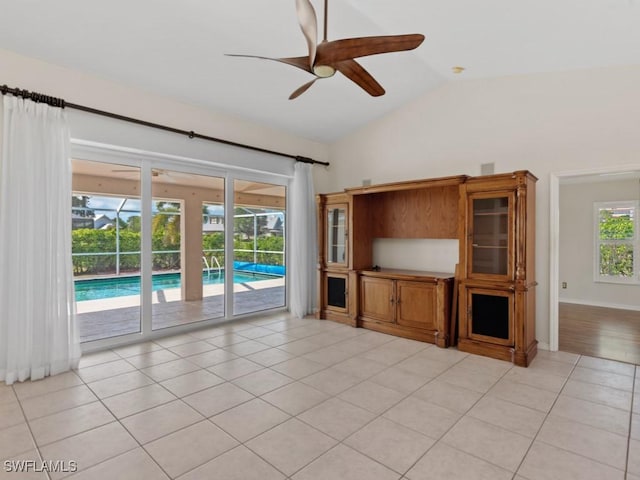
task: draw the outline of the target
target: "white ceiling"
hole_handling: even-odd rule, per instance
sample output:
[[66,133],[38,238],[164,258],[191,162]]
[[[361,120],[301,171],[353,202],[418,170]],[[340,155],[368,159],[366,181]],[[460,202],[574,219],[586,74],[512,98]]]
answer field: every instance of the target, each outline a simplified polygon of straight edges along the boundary
[[[260,60],[225,57],[224,52],[279,57],[306,55],[306,43],[297,23],[294,0],[115,0],[99,2],[83,0],[0,0],[0,48],[93,74],[193,104],[238,116],[315,140],[330,142],[445,83],[466,79],[624,65],[640,64],[640,0],[329,0],[329,39],[373,35],[423,33],[428,38],[416,51],[362,58],[361,63],[386,88],[386,95],[374,99],[340,74],[319,82],[297,100],[288,101],[289,93],[312,78],[309,74],[286,65]],[[322,22],[322,0],[312,0]],[[451,68],[460,65],[466,69],[462,75],[453,75]]]

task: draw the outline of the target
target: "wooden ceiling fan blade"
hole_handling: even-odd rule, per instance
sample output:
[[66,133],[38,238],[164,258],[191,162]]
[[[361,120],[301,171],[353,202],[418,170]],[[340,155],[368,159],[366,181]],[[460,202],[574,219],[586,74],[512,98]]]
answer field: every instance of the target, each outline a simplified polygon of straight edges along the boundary
[[296,8],[299,25],[307,42],[309,54],[308,61],[309,68],[312,68],[315,62],[317,46],[317,18],[315,10],[310,0],[296,0]]
[[297,89],[290,95],[289,100],[292,100],[298,97],[308,90],[315,82],[318,79],[314,79],[309,82],[303,85]]
[[373,78],[369,72],[364,69],[361,65],[354,60],[351,59],[340,62],[334,65],[335,68],[348,78],[355,83],[372,96],[377,97],[385,94],[384,88]]
[[420,34],[408,34],[402,35],[361,37],[336,40],[322,43],[317,46],[316,64],[321,65],[331,65],[346,60],[372,55],[410,50],[417,48],[424,40],[424,35]]
[[232,54],[225,54],[226,56],[246,58],[252,58],[264,60],[268,60],[286,64],[299,68],[307,72],[312,73],[308,57],[297,57],[275,58],[254,55]]

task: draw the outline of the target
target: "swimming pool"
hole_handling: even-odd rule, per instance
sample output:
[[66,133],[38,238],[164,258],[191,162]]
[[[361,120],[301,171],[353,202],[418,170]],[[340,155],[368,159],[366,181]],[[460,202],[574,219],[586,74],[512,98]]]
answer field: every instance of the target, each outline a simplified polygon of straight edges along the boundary
[[[101,299],[141,294],[140,293],[140,276],[127,276],[125,277],[117,277],[75,281],[75,293],[76,301],[81,301]],[[155,291],[164,289],[177,288],[181,288],[181,280],[180,273],[172,273],[168,274],[157,274],[152,276],[152,290]],[[272,279],[276,276],[257,273],[247,273],[234,271],[234,283],[246,283],[254,281]],[[220,276],[216,270],[209,275],[206,273],[203,274],[203,285],[212,285],[224,283],[224,271],[220,271]]]

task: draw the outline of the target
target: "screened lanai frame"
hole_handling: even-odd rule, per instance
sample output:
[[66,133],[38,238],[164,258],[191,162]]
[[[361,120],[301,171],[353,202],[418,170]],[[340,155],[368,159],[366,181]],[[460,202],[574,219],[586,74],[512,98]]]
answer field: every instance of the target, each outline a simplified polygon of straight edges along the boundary
[[[286,197],[285,212],[290,208],[288,187],[293,175],[267,172],[246,168],[239,168],[193,159],[81,141],[72,141],[72,158],[115,165],[140,168],[141,184],[140,186],[142,243],[141,268],[141,332],[82,343],[85,352],[152,339],[170,334],[176,334],[245,317],[247,315],[233,315],[233,235],[225,234],[225,260],[224,264],[225,282],[225,318],[201,321],[196,324],[179,325],[161,330],[153,330],[151,322],[152,305],[151,300],[152,287],[151,283],[152,267],[150,245],[152,198],[152,169],[172,170],[191,174],[223,178],[225,186],[224,195],[225,218],[233,217],[234,196],[233,185],[235,180],[268,183],[284,187]],[[288,308],[288,282],[285,275],[284,305],[261,313],[283,311]],[[285,247],[284,264],[288,264],[288,253]],[[284,232],[285,239],[288,234],[288,226],[285,221]]]
[[[121,251],[121,233],[120,235],[122,214],[136,214],[140,215],[140,198],[103,195],[91,195],[92,199],[99,198],[117,198],[121,201],[115,209],[96,207],[71,207],[74,213],[82,211],[88,212],[90,211],[94,216],[96,211],[104,214],[112,212],[116,215],[113,220],[115,221],[114,227],[116,231],[115,240],[115,250],[112,252],[72,252],[72,258],[85,257],[103,255],[114,255],[116,259],[114,264],[115,270],[114,275],[117,276],[121,275],[121,261],[120,257],[123,255],[137,255],[141,254],[141,250],[133,251]],[[73,197],[86,196],[79,192],[73,192]],[[127,208],[129,203],[137,203],[137,207],[133,208]],[[74,280],[79,280],[75,276]]]

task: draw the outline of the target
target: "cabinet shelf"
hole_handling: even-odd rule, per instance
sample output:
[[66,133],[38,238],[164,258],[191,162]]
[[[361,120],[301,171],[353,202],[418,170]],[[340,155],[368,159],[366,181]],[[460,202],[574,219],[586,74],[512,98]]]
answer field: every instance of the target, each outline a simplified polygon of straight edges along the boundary
[[478,211],[474,212],[474,216],[506,216],[508,215],[508,211],[504,211],[494,212],[495,211],[487,212],[476,212]]
[[475,244],[471,245],[475,248],[488,249],[508,249],[508,246],[504,246],[488,245],[482,245]]

